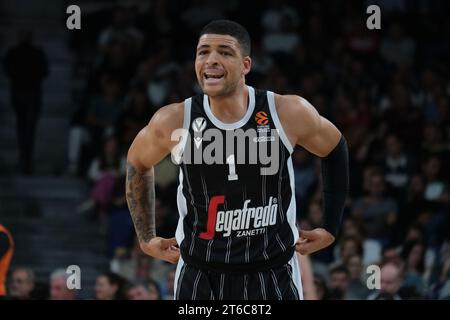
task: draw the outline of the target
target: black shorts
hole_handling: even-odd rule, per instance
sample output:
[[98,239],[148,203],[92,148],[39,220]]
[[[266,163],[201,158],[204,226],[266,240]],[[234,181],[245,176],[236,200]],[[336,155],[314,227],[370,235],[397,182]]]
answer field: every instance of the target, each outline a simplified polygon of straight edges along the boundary
[[181,258],[178,264],[175,278],[174,291],[174,298],[177,300],[299,300],[303,299],[302,287],[300,277],[300,271],[296,254],[294,254],[293,258],[283,266],[265,271],[241,274],[231,273],[218,273],[205,270],[201,270],[191,265],[185,264]]

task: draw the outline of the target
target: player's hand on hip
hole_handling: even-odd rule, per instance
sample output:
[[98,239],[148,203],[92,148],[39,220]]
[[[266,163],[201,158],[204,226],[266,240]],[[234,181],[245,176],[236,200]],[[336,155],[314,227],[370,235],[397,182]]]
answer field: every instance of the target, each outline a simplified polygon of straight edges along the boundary
[[175,238],[166,239],[159,237],[154,237],[149,242],[145,243],[141,243],[141,249],[147,254],[155,258],[159,259],[175,264],[177,263],[180,256],[180,252]]
[[300,230],[300,239],[296,243],[295,250],[303,255],[307,255],[322,249],[329,246],[334,242],[335,238],[331,233],[322,228],[317,228],[309,231],[307,230]]

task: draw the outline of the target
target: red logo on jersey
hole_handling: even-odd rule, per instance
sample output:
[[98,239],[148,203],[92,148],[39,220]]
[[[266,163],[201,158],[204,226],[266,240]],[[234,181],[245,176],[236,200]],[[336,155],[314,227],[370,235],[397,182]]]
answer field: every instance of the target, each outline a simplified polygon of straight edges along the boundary
[[209,202],[208,212],[207,231],[205,232],[200,233],[199,237],[202,239],[206,240],[210,240],[214,238],[215,232],[215,228],[217,212],[217,208],[219,205],[224,203],[225,196],[215,196],[213,198],[212,196],[210,203]]
[[267,125],[269,121],[268,118],[267,113],[263,111],[261,111],[257,113],[255,117],[255,121],[256,121],[258,125]]
[[223,237],[229,237],[234,232],[236,233],[236,237],[256,235],[265,232],[265,227],[276,225],[278,206],[277,199],[271,196],[266,206],[259,206],[253,207],[249,206],[251,200],[245,200],[242,208],[224,211],[222,210],[217,210],[219,205],[224,204],[225,196],[213,196],[208,206],[207,231],[199,233],[199,238],[206,240],[210,240],[214,238],[216,232],[221,232]]

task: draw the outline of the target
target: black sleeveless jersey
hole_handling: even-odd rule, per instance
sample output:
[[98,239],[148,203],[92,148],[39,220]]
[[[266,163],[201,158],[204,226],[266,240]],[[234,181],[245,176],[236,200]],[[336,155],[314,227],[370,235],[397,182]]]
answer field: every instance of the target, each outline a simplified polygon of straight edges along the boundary
[[184,100],[184,132],[177,159],[180,169],[177,202],[180,216],[176,234],[182,257],[185,262],[203,269],[225,272],[242,272],[264,270],[282,265],[292,258],[298,235],[296,224],[296,210],[293,167],[291,159],[292,147],[283,130],[276,112],[273,92],[256,90],[248,86],[249,100],[247,112],[240,121],[230,124],[223,123],[212,114],[208,96],[201,94]]

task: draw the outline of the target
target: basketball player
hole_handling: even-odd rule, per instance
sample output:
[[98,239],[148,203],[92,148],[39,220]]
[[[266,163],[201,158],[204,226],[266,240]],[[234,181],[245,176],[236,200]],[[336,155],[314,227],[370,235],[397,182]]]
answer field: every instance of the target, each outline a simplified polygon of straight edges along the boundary
[[[253,88],[245,84],[245,76],[251,71],[250,38],[247,31],[239,24],[226,20],[218,20],[210,23],[201,31],[196,51],[195,68],[198,81],[204,93],[160,109],[145,128],[137,135],[128,152],[126,196],[142,251],[153,257],[177,264],[173,297],[184,300],[227,299],[303,299],[299,267],[295,251],[305,256],[332,244],[338,231],[348,187],[348,154],[346,141],[334,125],[318,114],[314,107],[301,97],[290,95],[285,96]],[[322,158],[322,174],[324,190],[324,227],[308,231],[297,229],[294,177],[291,155],[296,144]],[[175,238],[165,239],[157,236],[155,229],[155,200],[153,167],[171,152],[174,160],[181,154],[177,202],[180,216]],[[222,138],[216,136],[217,131],[225,137],[231,133],[257,133],[256,137],[230,149],[225,147],[230,141],[223,142],[223,150],[218,145]],[[277,164],[277,171],[268,173],[267,162],[259,158],[256,162],[239,162],[238,152],[244,152],[245,160],[264,148],[271,150],[270,159]],[[198,152],[208,153],[214,147],[216,163],[193,161]],[[184,128],[184,133],[174,140],[173,132]]]

